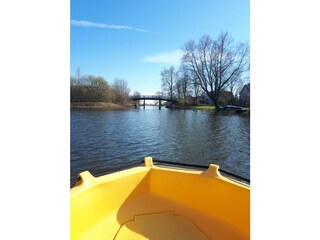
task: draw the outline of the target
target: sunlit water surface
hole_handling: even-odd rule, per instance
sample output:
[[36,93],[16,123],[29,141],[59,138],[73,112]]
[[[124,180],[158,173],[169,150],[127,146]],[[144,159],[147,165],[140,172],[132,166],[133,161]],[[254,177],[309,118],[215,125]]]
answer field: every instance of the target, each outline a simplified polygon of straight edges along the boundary
[[218,115],[211,111],[179,110],[172,110],[164,108],[160,110],[156,107],[146,107],[146,109],[133,109],[122,111],[90,110],[71,110],[71,182],[81,172],[86,170],[110,168],[141,160],[146,156],[151,156],[156,159],[203,165],[214,163],[218,164],[221,169],[229,171],[250,179],[250,118],[246,116],[225,114]]

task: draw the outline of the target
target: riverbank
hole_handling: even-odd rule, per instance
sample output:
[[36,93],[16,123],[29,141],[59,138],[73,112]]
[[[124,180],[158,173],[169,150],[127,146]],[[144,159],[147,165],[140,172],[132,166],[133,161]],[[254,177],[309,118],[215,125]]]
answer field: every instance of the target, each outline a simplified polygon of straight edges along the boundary
[[[184,106],[180,106],[176,107],[176,109],[193,110],[198,110],[211,111],[215,110],[215,106],[211,105],[188,105]],[[224,113],[228,113],[245,114],[250,114],[250,108],[243,108],[239,109],[235,108],[224,108],[219,112]]]
[[130,104],[125,105],[127,104],[122,105],[106,102],[74,102],[70,104],[71,108],[84,108],[101,109],[106,109],[110,110],[125,109],[132,108],[132,105]]
[[215,109],[215,106],[211,105],[189,105],[185,106],[180,106],[179,109],[184,109],[199,110],[209,110],[211,111]]

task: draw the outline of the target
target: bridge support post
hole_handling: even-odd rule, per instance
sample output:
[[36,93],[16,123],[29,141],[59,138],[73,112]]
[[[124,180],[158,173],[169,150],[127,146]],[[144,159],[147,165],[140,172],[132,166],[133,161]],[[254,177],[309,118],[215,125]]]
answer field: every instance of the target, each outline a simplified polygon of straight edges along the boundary
[[161,110],[161,100],[159,100],[159,110]]
[[143,109],[145,109],[145,100],[144,98],[143,105]]

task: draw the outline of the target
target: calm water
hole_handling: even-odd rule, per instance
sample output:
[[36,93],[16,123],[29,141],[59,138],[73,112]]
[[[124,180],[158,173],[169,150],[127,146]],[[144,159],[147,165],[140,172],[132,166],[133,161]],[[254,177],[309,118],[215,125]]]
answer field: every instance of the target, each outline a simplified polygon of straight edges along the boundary
[[132,109],[124,111],[84,110],[71,110],[71,180],[76,177],[79,172],[90,169],[109,168],[140,160],[147,155],[157,159],[202,165],[217,164],[223,169],[250,179],[250,118],[246,116],[234,115],[218,115],[210,111],[178,110],[171,110],[163,108],[159,111],[157,107],[146,107],[146,109]]

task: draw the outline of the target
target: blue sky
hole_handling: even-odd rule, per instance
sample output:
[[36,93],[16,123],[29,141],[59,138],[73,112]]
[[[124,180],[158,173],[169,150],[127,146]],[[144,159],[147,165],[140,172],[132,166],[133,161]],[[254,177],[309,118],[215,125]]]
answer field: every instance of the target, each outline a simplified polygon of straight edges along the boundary
[[198,40],[203,34],[208,34],[215,39],[221,31],[228,31],[236,42],[245,41],[250,41],[250,1],[246,0],[196,0],[155,0],[151,1],[143,0],[130,1],[126,0],[70,0],[70,19],[71,23],[70,30],[70,74],[75,76],[76,68],[80,69],[81,74],[90,74],[104,77],[110,83],[116,78],[125,78],[132,92],[137,91],[143,94],[153,94],[161,89],[160,72],[166,67],[173,66],[178,69],[181,56],[181,49],[186,42],[191,39]]

